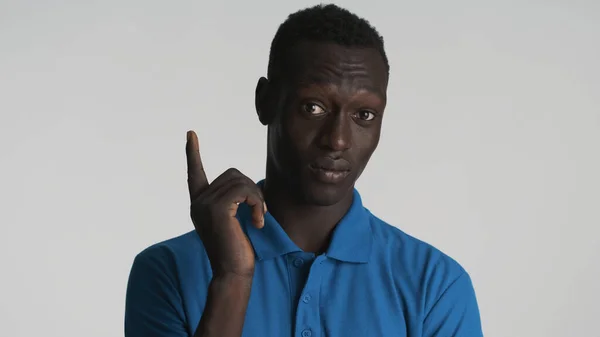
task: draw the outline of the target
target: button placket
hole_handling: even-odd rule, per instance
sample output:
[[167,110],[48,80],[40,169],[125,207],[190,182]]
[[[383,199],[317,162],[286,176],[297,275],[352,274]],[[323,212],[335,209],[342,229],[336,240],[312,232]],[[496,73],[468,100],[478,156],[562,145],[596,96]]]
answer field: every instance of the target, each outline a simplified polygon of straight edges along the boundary
[[297,304],[296,327],[295,337],[320,337],[320,326],[321,322],[319,306],[319,300],[321,284],[322,277],[330,267],[329,265],[321,263],[327,258],[324,256],[318,256],[311,265],[302,293]]

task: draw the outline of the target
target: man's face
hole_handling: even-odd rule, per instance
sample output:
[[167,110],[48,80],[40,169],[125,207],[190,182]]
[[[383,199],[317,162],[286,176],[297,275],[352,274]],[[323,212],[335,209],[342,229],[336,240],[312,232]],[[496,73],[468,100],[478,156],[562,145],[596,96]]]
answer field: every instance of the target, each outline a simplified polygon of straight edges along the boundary
[[386,94],[388,78],[386,66],[381,55],[375,48],[349,48],[334,44],[304,42],[297,45],[289,54],[282,81],[279,88],[271,89],[277,92],[275,101],[280,101],[273,122],[269,124],[268,149],[269,163],[279,177],[283,178],[292,193],[306,203],[324,206],[335,204],[351,193],[355,183],[361,174],[379,142],[383,114],[386,104]]

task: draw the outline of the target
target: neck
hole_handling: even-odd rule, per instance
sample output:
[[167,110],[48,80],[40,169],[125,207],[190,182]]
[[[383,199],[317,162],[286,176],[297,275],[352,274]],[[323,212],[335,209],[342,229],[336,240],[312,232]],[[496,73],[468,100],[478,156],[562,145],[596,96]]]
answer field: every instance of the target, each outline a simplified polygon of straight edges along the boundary
[[311,252],[319,254],[327,250],[332,233],[338,223],[348,211],[353,201],[353,193],[351,192],[336,204],[326,206],[312,205],[297,198],[293,191],[297,191],[298,187],[292,187],[283,179],[267,168],[267,173],[263,190],[269,212],[274,217],[294,243],[305,252]]

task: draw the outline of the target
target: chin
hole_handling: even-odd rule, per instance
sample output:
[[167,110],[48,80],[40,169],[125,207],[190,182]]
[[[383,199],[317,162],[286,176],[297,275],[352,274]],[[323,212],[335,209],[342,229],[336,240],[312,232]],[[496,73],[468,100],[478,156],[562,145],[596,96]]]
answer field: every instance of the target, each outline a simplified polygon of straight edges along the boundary
[[302,193],[306,203],[318,206],[332,206],[344,200],[348,195],[353,193],[353,184],[349,182],[348,183],[332,184],[325,184],[315,181],[305,181],[301,184]]

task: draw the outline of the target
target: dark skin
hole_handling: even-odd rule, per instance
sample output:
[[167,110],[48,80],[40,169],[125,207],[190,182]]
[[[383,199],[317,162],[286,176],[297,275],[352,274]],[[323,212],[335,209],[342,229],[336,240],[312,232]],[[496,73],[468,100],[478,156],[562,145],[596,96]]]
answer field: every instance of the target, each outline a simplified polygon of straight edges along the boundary
[[[279,222],[293,241],[303,250],[320,253],[325,250],[330,233],[347,211],[352,201],[353,188],[379,142],[382,118],[386,103],[387,73],[382,57],[375,49],[346,48],[339,46],[305,42],[297,45],[293,52],[297,56],[290,61],[290,69],[297,69],[279,83],[271,83],[262,77],[257,87],[257,110],[261,121],[268,126],[267,172],[264,192],[271,213]],[[349,171],[347,177],[340,182],[329,184],[314,178],[311,166],[322,158],[330,158]],[[276,103],[282,96],[284,102],[282,110],[276,108]]]
[[286,59],[284,76],[276,76],[272,79],[260,78],[256,90],[256,109],[261,122],[268,127],[267,162],[264,190],[234,168],[226,171],[212,182],[208,183],[199,154],[197,136],[189,131],[186,150],[188,161],[188,179],[191,201],[191,217],[206,249],[213,271],[206,306],[195,336],[210,336],[237,337],[241,336],[252,283],[255,259],[252,247],[235,217],[239,202],[251,205],[254,225],[262,229],[267,204],[270,212],[294,242],[303,250],[318,253],[326,251],[332,231],[348,210],[352,202],[354,184],[365,168],[379,141],[383,114],[386,104],[388,74],[382,57],[377,50],[370,48],[349,48],[334,44],[302,42],[295,46]]

